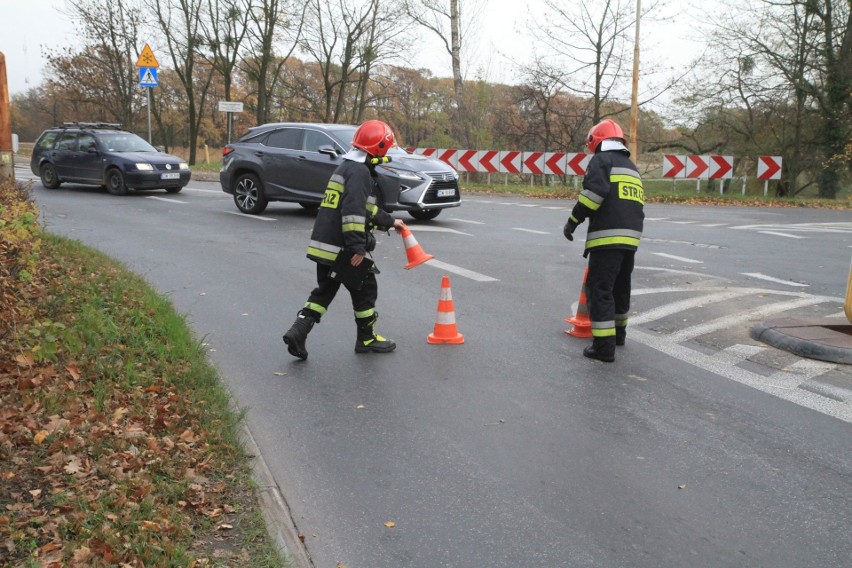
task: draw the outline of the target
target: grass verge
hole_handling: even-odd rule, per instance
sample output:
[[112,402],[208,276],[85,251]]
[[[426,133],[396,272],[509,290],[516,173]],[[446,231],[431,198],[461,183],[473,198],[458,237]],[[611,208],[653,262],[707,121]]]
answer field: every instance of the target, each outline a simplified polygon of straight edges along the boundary
[[154,292],[144,281],[110,259],[78,243],[38,232],[41,241],[36,273],[21,283],[13,299],[20,305],[4,312],[9,317],[0,324],[0,566],[281,567],[287,563],[272,546],[259,508],[248,462],[239,443],[240,415],[231,410],[230,401],[201,346],[167,300]]

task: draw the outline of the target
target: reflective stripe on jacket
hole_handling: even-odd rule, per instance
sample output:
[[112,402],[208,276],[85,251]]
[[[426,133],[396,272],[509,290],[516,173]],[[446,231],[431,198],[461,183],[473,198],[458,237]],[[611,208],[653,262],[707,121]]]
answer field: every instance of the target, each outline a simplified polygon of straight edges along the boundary
[[344,160],[331,176],[322,202],[318,210],[307,252],[308,258],[324,264],[332,264],[340,251],[344,248],[363,255],[367,253],[367,231],[372,228],[378,228],[386,231],[393,226],[394,218],[378,207],[374,187],[374,182],[368,166],[363,163],[348,160]]
[[628,153],[623,151],[603,151],[594,155],[590,161],[583,182],[583,188],[570,217],[578,226],[588,217],[589,225],[585,247],[584,256],[593,250],[612,248],[637,250],[643,229],[644,213],[644,193],[640,174],[630,159]]

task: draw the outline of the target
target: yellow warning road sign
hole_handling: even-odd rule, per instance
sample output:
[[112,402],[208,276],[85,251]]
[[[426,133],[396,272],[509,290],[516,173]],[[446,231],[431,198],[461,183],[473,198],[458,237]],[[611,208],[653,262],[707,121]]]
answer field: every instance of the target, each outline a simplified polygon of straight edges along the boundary
[[159,65],[149,45],[146,43],[136,63],[136,67],[144,67],[159,68]]

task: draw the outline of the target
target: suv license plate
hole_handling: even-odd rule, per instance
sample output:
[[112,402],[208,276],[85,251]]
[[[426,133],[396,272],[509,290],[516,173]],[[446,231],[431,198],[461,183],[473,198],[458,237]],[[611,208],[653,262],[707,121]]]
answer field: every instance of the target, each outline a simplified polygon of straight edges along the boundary
[[437,197],[448,197],[453,196],[455,195],[455,191],[454,187],[449,189],[438,189],[437,192]]
[[160,175],[162,180],[178,179],[181,177],[179,173],[164,173]]

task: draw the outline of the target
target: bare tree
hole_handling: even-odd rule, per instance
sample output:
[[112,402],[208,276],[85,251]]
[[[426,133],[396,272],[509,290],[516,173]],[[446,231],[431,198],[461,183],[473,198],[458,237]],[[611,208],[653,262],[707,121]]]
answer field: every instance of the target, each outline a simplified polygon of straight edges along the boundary
[[224,88],[224,95],[226,100],[231,100],[231,92],[234,72],[237,67],[241,48],[249,29],[249,24],[255,0],[208,0],[207,11],[209,18],[201,21],[201,26],[205,39],[211,51],[213,68],[221,75]]
[[156,17],[157,26],[165,39],[165,43],[172,66],[182,85],[187,98],[189,163],[194,164],[196,160],[199,126],[202,118],[208,90],[213,76],[213,68],[204,52],[203,36],[201,32],[201,25],[205,0],[145,0],[149,8]]
[[[468,146],[470,141],[470,131],[464,118],[465,114],[464,77],[462,71],[462,64],[465,41],[476,22],[479,4],[474,0],[404,0],[405,11],[413,21],[438,37],[451,60],[452,74],[456,108],[455,122],[457,130],[457,139]],[[462,10],[465,5],[471,10],[463,15]]]
[[81,102],[88,102],[101,107],[116,121],[131,127],[141,92],[138,88],[135,63],[139,53],[138,48],[141,23],[141,11],[136,0],[118,0],[111,2],[95,0],[80,0],[67,6],[67,16],[78,25],[84,48],[79,53],[85,56],[73,64],[67,64],[76,58],[76,53],[70,50],[48,55],[48,65],[53,71],[53,81],[67,85]]
[[[287,0],[252,0],[256,3],[252,11],[249,32],[249,48],[243,59],[243,66],[250,79],[256,86],[256,94],[257,102],[255,112],[258,124],[268,122],[272,113],[269,107],[270,97],[281,79],[281,72],[295,49],[301,34],[308,3],[303,4]],[[281,41],[290,45],[284,49],[284,55],[278,55]],[[301,8],[295,9],[300,4]]]

